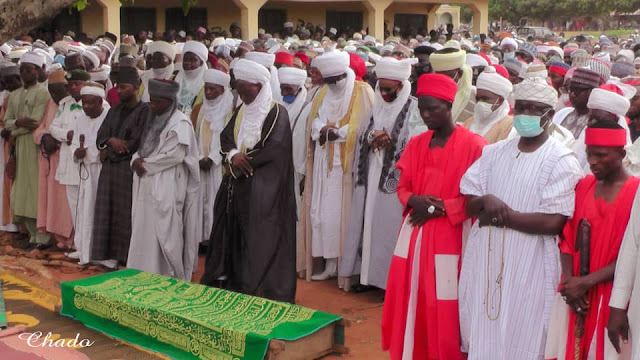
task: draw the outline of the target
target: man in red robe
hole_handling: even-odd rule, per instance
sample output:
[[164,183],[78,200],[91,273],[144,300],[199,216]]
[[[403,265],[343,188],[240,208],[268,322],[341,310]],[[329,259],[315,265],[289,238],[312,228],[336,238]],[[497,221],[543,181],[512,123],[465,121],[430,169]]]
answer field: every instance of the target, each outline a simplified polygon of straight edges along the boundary
[[460,334],[458,318],[457,282],[459,274],[463,223],[467,218],[465,211],[465,198],[460,192],[460,181],[465,172],[481,154],[486,141],[481,137],[454,123],[452,116],[452,104],[456,96],[457,86],[450,77],[440,74],[424,74],[418,80],[418,105],[421,117],[430,130],[411,139],[396,166],[402,171],[397,189],[399,199],[404,208],[404,217],[390,269],[382,319],[382,337],[383,349],[390,350],[391,359],[432,359],[455,360],[464,359],[460,349]]
[[[609,316],[609,302],[611,295],[616,262],[640,179],[627,174],[622,163],[624,157],[627,134],[625,130],[616,123],[616,118],[606,119],[607,115],[612,115],[601,111],[592,111],[590,124],[585,133],[587,160],[593,175],[589,175],[580,181],[576,188],[575,212],[573,217],[566,223],[560,245],[563,279],[560,290],[563,298],[570,308],[568,327],[558,338],[567,339],[564,357],[560,351],[559,358],[569,360],[575,358],[576,341],[580,341],[580,359],[617,359],[618,355],[607,337],[606,327]],[[589,265],[589,275],[580,276],[580,245],[575,246],[583,226],[590,226]],[[576,339],[575,332],[577,318],[579,313],[584,322],[584,334],[580,339]],[[550,336],[558,335],[551,330]]]

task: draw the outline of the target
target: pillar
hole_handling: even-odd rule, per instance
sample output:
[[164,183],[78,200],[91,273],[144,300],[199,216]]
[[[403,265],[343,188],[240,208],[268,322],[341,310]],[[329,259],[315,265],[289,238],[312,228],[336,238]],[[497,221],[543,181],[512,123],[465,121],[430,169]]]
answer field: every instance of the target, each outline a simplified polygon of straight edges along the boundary
[[103,26],[105,32],[110,32],[118,36],[119,40],[122,35],[120,31],[120,10],[122,3],[118,0],[98,0],[103,6]]
[[392,0],[364,0],[363,3],[367,10],[367,14],[369,31],[369,35],[373,36],[380,41],[384,41],[384,21],[385,23],[384,14],[386,9],[392,2]]
[[160,38],[159,34],[166,31],[166,8],[164,7],[157,7],[156,10],[156,30],[154,36],[154,40],[156,40]]
[[488,0],[480,1],[467,4],[472,8],[473,12],[473,30],[474,34],[487,33],[488,31]]
[[437,16],[436,12],[437,12],[440,6],[441,5],[434,5],[429,11],[427,17],[427,28],[429,31],[432,30],[436,28],[437,20]]
[[260,8],[265,4],[267,0],[233,0],[236,5],[241,9],[241,18],[240,24],[242,32],[242,39],[252,38],[256,38],[258,35],[258,16]]

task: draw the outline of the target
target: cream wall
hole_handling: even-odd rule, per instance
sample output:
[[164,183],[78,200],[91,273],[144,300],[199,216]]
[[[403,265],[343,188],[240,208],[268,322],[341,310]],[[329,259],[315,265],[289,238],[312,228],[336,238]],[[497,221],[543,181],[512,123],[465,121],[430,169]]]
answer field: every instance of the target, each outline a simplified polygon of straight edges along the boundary
[[394,23],[395,14],[405,14],[428,15],[429,11],[434,5],[426,3],[392,3],[385,11],[384,17],[390,31]]

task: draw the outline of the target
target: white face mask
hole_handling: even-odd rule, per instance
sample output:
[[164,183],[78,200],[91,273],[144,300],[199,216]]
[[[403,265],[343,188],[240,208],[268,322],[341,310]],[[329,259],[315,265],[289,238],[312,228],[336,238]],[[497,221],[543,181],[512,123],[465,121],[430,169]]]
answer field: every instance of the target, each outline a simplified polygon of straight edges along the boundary
[[494,104],[487,103],[482,101],[476,103],[474,110],[474,120],[481,123],[485,123],[489,122],[492,118],[492,116],[495,112],[493,109]]
[[344,88],[345,85],[347,80],[348,79],[344,78],[334,83],[336,84],[329,84],[329,90],[336,92],[339,91]]

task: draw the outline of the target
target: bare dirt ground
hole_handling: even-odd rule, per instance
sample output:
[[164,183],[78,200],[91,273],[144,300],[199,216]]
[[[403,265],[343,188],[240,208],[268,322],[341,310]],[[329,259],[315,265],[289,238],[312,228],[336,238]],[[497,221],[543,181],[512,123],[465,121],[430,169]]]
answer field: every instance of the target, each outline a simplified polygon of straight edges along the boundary
[[[381,350],[380,320],[382,316],[383,291],[372,291],[360,294],[346,293],[338,288],[335,279],[322,282],[308,282],[298,279],[296,299],[297,304],[307,307],[339,315],[350,321],[351,325],[345,330],[346,336],[346,346],[350,349],[350,353],[342,357],[346,359],[364,359],[368,360],[387,359],[388,355]],[[80,266],[71,261],[65,260],[63,253],[45,251],[41,252],[26,252],[18,249],[13,235],[0,232],[0,271],[9,271],[55,294],[60,297],[59,282],[74,280],[102,273],[100,268],[93,266]],[[193,279],[196,283],[201,277],[204,267],[204,256],[199,259],[200,265]],[[330,356],[325,359],[336,359],[340,357],[336,356]]]

